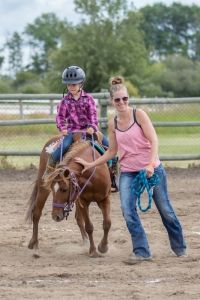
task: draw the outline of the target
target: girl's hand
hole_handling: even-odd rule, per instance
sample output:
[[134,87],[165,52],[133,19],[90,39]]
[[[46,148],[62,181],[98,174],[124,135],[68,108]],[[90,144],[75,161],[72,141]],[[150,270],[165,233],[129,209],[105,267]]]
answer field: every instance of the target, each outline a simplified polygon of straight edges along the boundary
[[92,135],[95,131],[92,127],[91,127],[87,129],[86,132]]
[[62,131],[62,135],[65,136],[69,135],[68,134],[68,131],[66,129]]
[[154,173],[154,168],[152,166],[148,165],[149,166],[146,166],[145,170],[146,168],[146,177],[148,178],[152,177],[152,176]]
[[91,168],[91,166],[92,168],[91,163],[89,163],[82,159],[78,157],[74,157],[76,158],[74,159],[76,163],[78,163],[84,166],[84,168],[82,172],[83,173],[87,170]]

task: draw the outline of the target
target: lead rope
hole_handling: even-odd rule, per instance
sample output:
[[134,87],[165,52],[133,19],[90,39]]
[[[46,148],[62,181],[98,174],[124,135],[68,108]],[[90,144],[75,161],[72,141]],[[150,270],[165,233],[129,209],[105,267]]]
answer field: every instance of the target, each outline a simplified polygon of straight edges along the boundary
[[[88,183],[94,174],[96,170],[96,167],[94,167],[94,169],[92,173],[89,178],[88,178],[86,182],[80,191],[76,199],[78,198],[79,203],[82,208],[83,208],[83,206],[80,200],[80,196],[85,187]],[[94,148],[94,137],[92,133],[91,137],[92,135],[92,148],[94,162],[96,159],[95,151]]]
[[61,144],[60,157],[60,162],[62,162],[63,156],[63,146],[64,136],[62,136]]
[[[148,211],[151,208],[152,202],[153,189],[158,182],[159,182],[159,178],[157,174],[154,173],[152,177],[148,178],[146,176],[146,170],[144,169],[145,170],[141,170],[138,175],[137,175],[133,181],[131,186],[132,192],[133,193],[138,196],[138,206],[141,211],[144,212]],[[147,189],[148,197],[148,204],[146,208],[144,209],[142,208],[141,203],[140,195],[144,192],[145,188]]]

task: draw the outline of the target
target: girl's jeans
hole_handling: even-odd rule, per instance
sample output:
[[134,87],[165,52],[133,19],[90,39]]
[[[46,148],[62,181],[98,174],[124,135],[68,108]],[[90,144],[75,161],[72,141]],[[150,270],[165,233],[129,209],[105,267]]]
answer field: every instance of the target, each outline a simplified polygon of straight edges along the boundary
[[[122,212],[128,229],[131,235],[133,248],[135,255],[143,257],[147,257],[151,256],[150,250],[146,235],[141,223],[140,219],[137,213],[136,205],[137,197],[131,190],[131,186],[134,178],[137,176],[138,172],[121,172],[120,179],[120,186],[119,184],[121,206]],[[170,202],[168,194],[167,187],[166,173],[164,168],[161,163],[157,168],[154,169],[154,173],[158,175],[160,180],[158,184],[154,187],[153,192],[153,199],[156,206],[161,217],[163,223],[168,233],[171,248],[178,256],[185,253],[186,248],[186,244],[183,237],[182,228],[176,215]]]
[[[61,149],[61,145],[62,147],[62,155],[63,155],[67,152],[68,148],[72,145],[73,141],[73,132],[69,132],[67,136],[64,137],[63,142],[63,146],[61,143],[59,146],[52,154],[55,160],[56,161],[60,161]],[[107,147],[109,147],[109,142],[106,136],[104,134],[103,137],[102,144]],[[117,161],[117,157],[114,157],[113,160],[114,163],[118,162]]]

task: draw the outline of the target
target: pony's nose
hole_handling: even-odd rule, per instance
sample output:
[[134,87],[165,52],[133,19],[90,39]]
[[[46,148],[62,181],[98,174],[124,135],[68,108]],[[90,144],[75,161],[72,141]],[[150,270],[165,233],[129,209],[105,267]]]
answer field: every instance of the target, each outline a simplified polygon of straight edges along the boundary
[[59,222],[63,220],[64,216],[63,214],[61,215],[57,215],[59,214],[52,216],[52,217],[55,222]]

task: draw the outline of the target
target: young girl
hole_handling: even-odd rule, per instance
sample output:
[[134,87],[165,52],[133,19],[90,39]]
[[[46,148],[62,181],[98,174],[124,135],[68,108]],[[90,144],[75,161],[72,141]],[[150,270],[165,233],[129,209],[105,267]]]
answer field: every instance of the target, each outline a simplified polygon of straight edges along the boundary
[[110,89],[110,99],[117,111],[117,116],[109,122],[108,126],[109,130],[109,138],[110,144],[108,149],[102,156],[92,163],[89,163],[80,158],[75,158],[75,161],[85,166],[83,172],[90,168],[104,163],[116,155],[119,149],[120,157],[120,194],[121,208],[126,224],[131,236],[133,248],[133,254],[129,258],[125,260],[125,263],[132,264],[146,260],[152,260],[151,253],[147,238],[136,208],[137,196],[132,193],[132,182],[141,170],[145,170],[147,179],[154,175],[154,173],[158,175],[160,182],[153,188],[153,199],[160,215],[164,226],[168,233],[171,248],[178,257],[186,258],[186,244],[183,235],[181,225],[174,211],[169,198],[167,188],[167,183],[166,172],[159,159],[158,154],[158,142],[155,130],[147,114],[141,109],[134,109],[128,105],[129,101],[129,97],[122,77],[117,76],[110,79],[111,88]]
[[[50,156],[49,159],[44,177],[50,172],[48,166],[55,168],[56,163],[60,161],[61,147],[62,146],[62,152],[64,156],[70,146],[73,142],[73,136],[74,132],[86,130],[86,133],[92,134],[98,131],[98,122],[97,111],[94,99],[91,95],[87,94],[83,89],[83,85],[86,79],[85,73],[80,67],[76,66],[70,66],[63,71],[62,78],[62,83],[66,84],[66,90],[68,90],[68,93],[65,97],[64,95],[57,108],[57,112],[56,119],[57,127],[64,137],[63,142]],[[109,142],[106,136],[104,134],[103,137],[102,144],[107,147],[109,146]],[[113,160],[114,167],[116,166],[117,160],[117,156]],[[118,189],[117,182],[111,187]]]

